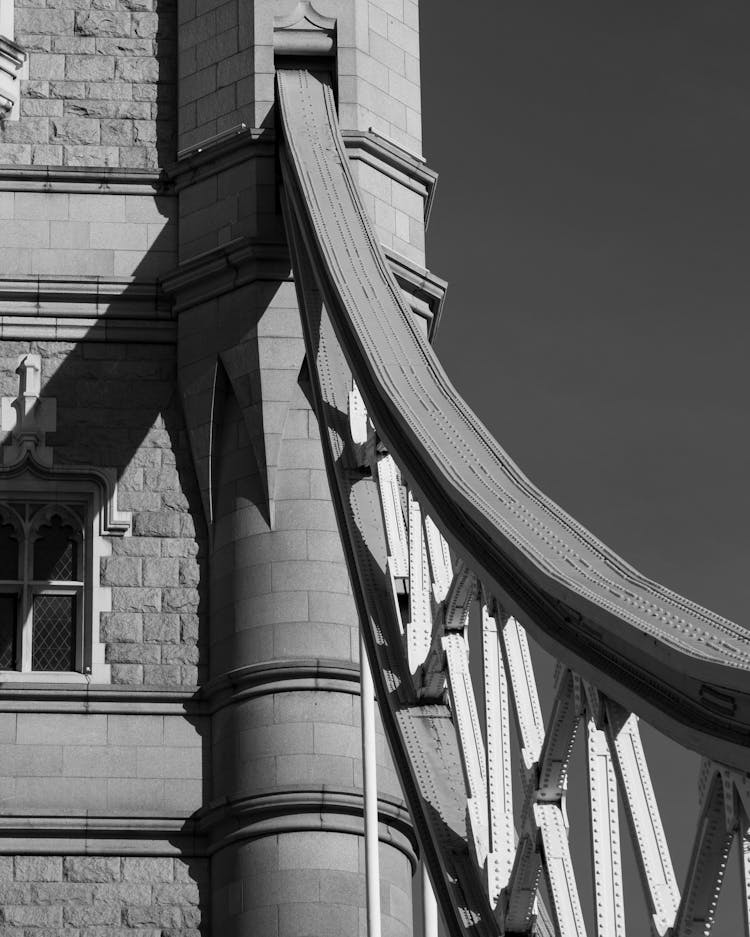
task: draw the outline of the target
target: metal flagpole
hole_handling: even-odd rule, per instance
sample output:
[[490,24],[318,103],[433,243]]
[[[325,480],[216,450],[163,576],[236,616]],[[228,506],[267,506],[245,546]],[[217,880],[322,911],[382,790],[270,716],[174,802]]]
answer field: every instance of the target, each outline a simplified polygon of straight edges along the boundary
[[378,820],[378,798],[376,768],[376,749],[374,688],[366,649],[360,629],[361,707],[365,839],[367,919],[367,937],[381,937],[380,888]]

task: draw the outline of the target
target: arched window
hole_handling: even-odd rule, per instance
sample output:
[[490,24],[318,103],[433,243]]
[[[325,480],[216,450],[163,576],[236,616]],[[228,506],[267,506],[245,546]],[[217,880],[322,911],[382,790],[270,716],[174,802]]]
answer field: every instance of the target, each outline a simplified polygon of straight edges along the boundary
[[85,506],[46,504],[42,502],[15,502],[0,506],[0,669],[27,672],[63,672],[81,670],[83,657]]

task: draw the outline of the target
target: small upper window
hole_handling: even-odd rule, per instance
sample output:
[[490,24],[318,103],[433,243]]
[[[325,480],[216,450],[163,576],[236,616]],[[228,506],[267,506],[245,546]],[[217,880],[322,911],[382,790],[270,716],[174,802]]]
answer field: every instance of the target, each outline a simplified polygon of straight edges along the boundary
[[0,503],[0,669],[27,672],[60,672],[81,670],[83,661],[84,563],[84,511],[82,506],[35,503]]

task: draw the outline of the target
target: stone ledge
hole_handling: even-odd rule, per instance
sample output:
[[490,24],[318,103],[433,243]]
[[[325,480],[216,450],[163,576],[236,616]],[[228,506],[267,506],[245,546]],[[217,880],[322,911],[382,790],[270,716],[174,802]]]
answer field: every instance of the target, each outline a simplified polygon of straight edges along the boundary
[[146,855],[151,856],[199,857],[207,856],[207,845],[204,837],[197,833],[195,821],[188,815],[150,816],[139,815],[125,816],[93,816],[87,811],[71,811],[64,814],[16,814],[0,815],[0,855],[35,854],[45,853],[71,855],[83,855],[90,854],[124,856]]
[[214,713],[227,706],[256,697],[281,692],[304,690],[324,690],[359,695],[360,689],[360,671],[358,665],[340,660],[314,659],[291,659],[264,662],[247,666],[223,675],[204,685],[201,695],[211,701],[210,711]]
[[289,253],[285,244],[248,241],[244,239],[238,239],[210,251],[195,256],[179,265],[175,271],[163,278],[161,282],[165,291],[175,297],[174,310],[178,313],[256,280],[292,280]]
[[77,684],[0,683],[0,712],[33,713],[100,714],[119,715],[157,715],[194,718],[208,715],[207,703],[196,696],[196,692],[191,689],[164,689],[118,685],[103,685],[89,684],[85,687]]
[[170,181],[164,173],[150,170],[98,167],[63,167],[0,165],[0,191],[30,191],[141,195],[170,195]]
[[[257,242],[239,239],[190,259],[161,280],[165,292],[174,296],[174,310],[177,315],[188,309],[260,279],[291,282],[293,278],[288,250],[285,244]],[[434,337],[441,315],[447,287],[446,282],[406,257],[391,249],[383,247],[393,273],[404,294],[405,300],[416,315],[427,320],[429,338]]]
[[412,154],[373,131],[362,131],[342,130],[342,136],[349,158],[363,161],[398,182],[425,196],[424,221],[427,227],[438,178],[438,173],[429,168],[422,159]]
[[[270,789],[248,796],[239,795],[210,805],[196,816],[196,827],[199,832],[208,836],[208,853],[212,854],[234,842],[287,833],[306,831],[341,832],[362,836],[363,792],[359,788],[305,787],[301,785]],[[379,840],[398,849],[410,860],[412,871],[416,871],[418,848],[413,826],[405,804],[402,800],[380,794],[378,798]]]
[[176,339],[176,325],[170,303],[156,281],[139,281],[131,278],[65,277],[29,276],[0,280],[0,302],[3,306],[3,315],[0,324],[0,339],[40,339],[77,342],[82,340],[147,343],[174,343]]

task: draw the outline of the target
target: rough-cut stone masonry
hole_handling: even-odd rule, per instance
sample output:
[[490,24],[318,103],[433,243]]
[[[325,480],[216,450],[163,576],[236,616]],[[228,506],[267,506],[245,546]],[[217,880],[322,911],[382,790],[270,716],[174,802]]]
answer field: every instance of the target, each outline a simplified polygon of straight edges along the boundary
[[175,158],[174,137],[176,51],[175,32],[176,0],[15,0],[15,39],[29,52],[29,79],[21,84],[20,120],[0,126],[0,163],[35,164],[62,166],[100,166],[149,169],[171,162]]
[[112,670],[112,681],[119,684],[194,685],[199,679],[200,546],[194,518],[199,517],[185,431],[175,388],[174,348],[168,345],[77,343],[31,342],[0,342],[0,395],[15,396],[18,386],[15,372],[19,355],[34,351],[42,356],[42,395],[57,398],[57,431],[46,438],[54,447],[55,464],[79,464],[113,468],[117,471],[120,509],[132,512],[132,536],[112,539],[112,555],[103,560],[100,585],[111,587],[112,611],[102,616],[101,635]]
[[207,877],[207,859],[184,860],[165,857],[143,857],[20,855],[0,857],[0,933],[5,937],[131,937],[199,937],[201,920],[200,903],[205,900]]

